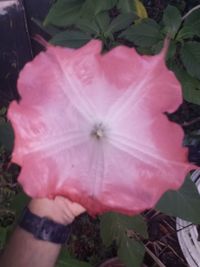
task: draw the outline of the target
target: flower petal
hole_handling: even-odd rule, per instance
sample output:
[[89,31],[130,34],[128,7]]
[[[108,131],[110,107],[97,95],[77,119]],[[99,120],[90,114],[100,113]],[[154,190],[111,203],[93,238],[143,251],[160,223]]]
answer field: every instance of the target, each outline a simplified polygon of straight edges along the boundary
[[85,46],[78,50],[74,50],[50,46],[45,53],[38,55],[32,62],[27,64],[19,76],[18,87],[22,101],[11,103],[8,114],[15,131],[15,144],[12,160],[22,166],[19,181],[27,193],[33,197],[53,197],[61,195],[81,204],[93,215],[109,210],[118,211],[128,214],[134,214],[154,206],[160,197],[166,190],[180,187],[186,174],[193,166],[187,162],[187,149],[182,147],[183,135],[182,129],[174,123],[169,121],[164,113],[175,111],[182,101],[181,87],[173,73],[166,68],[164,60],[166,47],[158,56],[139,56],[135,50],[122,46],[116,48],[106,54],[101,55],[101,43],[97,41],[92,41]]

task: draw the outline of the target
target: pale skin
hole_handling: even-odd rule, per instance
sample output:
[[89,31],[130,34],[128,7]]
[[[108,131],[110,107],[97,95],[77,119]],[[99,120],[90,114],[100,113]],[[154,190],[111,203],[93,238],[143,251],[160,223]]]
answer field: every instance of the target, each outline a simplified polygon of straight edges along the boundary
[[[58,257],[61,249],[61,245],[59,245],[45,241],[41,241],[34,238],[32,234],[29,233],[18,227],[17,227],[11,237],[9,241],[3,254],[0,259],[0,267],[54,267]],[[53,221],[67,225],[73,222],[76,217],[86,211],[83,207],[76,203],[73,203],[67,199],[62,197],[57,197],[53,200],[45,199],[33,199],[29,204],[29,208],[31,212],[41,217],[47,217]]]

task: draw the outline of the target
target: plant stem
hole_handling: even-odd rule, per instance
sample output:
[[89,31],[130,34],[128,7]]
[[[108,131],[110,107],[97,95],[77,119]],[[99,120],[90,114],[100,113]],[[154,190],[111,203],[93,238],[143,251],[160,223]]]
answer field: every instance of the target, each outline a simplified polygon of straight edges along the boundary
[[186,13],[182,18],[183,22],[190,14],[191,16],[191,12],[192,13],[198,9],[200,9],[200,4],[196,6]]

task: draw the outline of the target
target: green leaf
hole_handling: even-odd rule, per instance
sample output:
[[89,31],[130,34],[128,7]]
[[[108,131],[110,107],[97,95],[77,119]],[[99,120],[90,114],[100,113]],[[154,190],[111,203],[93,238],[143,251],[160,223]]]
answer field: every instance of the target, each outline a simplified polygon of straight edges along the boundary
[[159,211],[171,216],[179,217],[183,219],[191,222],[195,224],[199,224],[200,222],[200,196],[196,187],[189,177],[187,177],[184,183],[181,188],[177,191],[173,191],[171,190],[165,193],[158,203],[157,202],[156,209]]
[[91,40],[91,36],[86,33],[79,31],[78,31],[67,30],[60,33],[59,33],[53,37],[50,41],[51,44],[67,47],[72,48],[79,48],[84,45]]
[[70,267],[74,266],[81,267],[93,267],[88,263],[82,262],[78,260],[73,259],[69,259],[66,261],[59,260],[57,264],[56,263],[56,267]]
[[140,22],[130,27],[119,36],[127,40],[133,42],[137,45],[143,47],[148,47],[157,44],[162,38],[160,31],[160,27],[154,20],[150,19],[145,19]]
[[188,73],[193,77],[200,79],[200,43],[198,42],[193,41],[185,43],[184,43],[181,49],[180,54],[181,59]]
[[84,32],[89,35],[90,35],[94,34],[92,35],[98,36],[100,32],[100,30],[98,26],[95,21],[96,20],[90,20],[86,18],[81,18],[75,22],[77,23],[75,24],[77,28],[83,32]]
[[13,148],[14,142],[14,134],[13,129],[10,123],[8,122],[1,122],[0,125],[0,145],[4,145],[2,146],[10,153],[11,153]]
[[122,30],[126,28],[132,23],[133,23],[133,22],[136,17],[134,13],[130,13],[126,14],[121,14],[112,20],[112,21],[108,28],[106,33],[107,33],[108,36],[109,34],[110,33],[114,33]]
[[51,24],[60,27],[65,27],[71,25],[73,25],[80,16],[81,12],[82,6],[85,2],[85,0],[57,0],[53,5],[44,21],[44,26],[51,25]]
[[17,194],[12,201],[10,208],[15,211],[16,215],[16,218],[18,218],[23,210],[27,205],[29,203],[30,199],[24,192],[21,192]]
[[163,17],[163,21],[166,29],[166,32],[169,33],[172,38],[174,38],[175,35],[180,27],[182,22],[182,18],[180,12],[176,7],[169,5],[167,5],[169,6],[165,9]]
[[193,38],[196,34],[195,28],[194,30],[193,28],[184,26],[178,33],[177,37],[176,38],[177,41],[181,41],[185,39]]
[[108,13],[109,12],[102,12],[100,13],[95,17],[95,21],[98,27],[100,32],[104,34],[107,30],[109,26],[110,22],[110,17]]
[[117,6],[117,7],[121,13],[125,14],[133,12],[137,15],[138,18],[146,18],[148,17],[146,9],[142,2],[139,0],[119,0]]
[[192,77],[185,71],[182,68],[178,67],[174,67],[173,71],[174,71],[178,79],[181,83],[183,91],[183,96],[185,100],[191,103],[195,104],[200,105],[200,80],[197,79]]
[[144,19],[144,18],[148,18],[147,10],[146,9],[142,2],[139,0],[134,0],[135,7],[136,13],[138,17]]
[[97,1],[91,0],[94,2],[95,6],[95,14],[97,14],[103,11],[105,11],[109,10],[114,7],[117,3],[119,1],[115,0],[105,0],[107,1],[103,0],[104,1],[100,0],[95,0]]
[[131,239],[124,236],[124,237],[121,242],[118,251],[118,256],[123,263],[124,263],[126,267],[141,267],[143,260],[145,252],[145,249],[143,244],[134,239]]
[[139,267],[142,262],[144,254],[144,248],[143,244],[136,240],[128,237],[127,233],[129,230],[134,232],[137,236],[141,236],[145,238],[148,238],[147,230],[147,226],[142,216],[137,216],[131,217],[123,215],[116,213],[107,213],[100,217],[100,230],[101,236],[103,241],[106,246],[110,246],[114,240],[117,242],[118,248],[118,255],[121,260],[125,263],[127,267],[137,266]]
[[91,0],[85,0],[84,4],[82,6],[80,14],[80,17],[85,19],[87,18],[89,20],[93,20],[96,14],[95,11],[96,7],[95,5],[95,1]]
[[127,13],[134,12],[135,10],[134,0],[119,0],[117,6],[117,7],[121,12],[122,13]]
[[189,38],[195,36],[195,35],[200,37],[200,10],[198,9],[190,14],[186,19],[184,23],[183,27],[180,33],[180,37],[185,38]]
[[86,18],[93,18],[98,14],[104,11],[108,11],[109,10],[115,6],[117,2],[117,0],[98,0],[85,0],[85,2],[83,6],[82,5],[81,15],[82,17]]
[[148,234],[147,233],[147,228],[146,223],[144,220],[142,216],[137,216],[131,217],[123,215],[116,213],[107,213],[101,216],[100,228],[101,236],[103,241],[106,246],[110,246],[114,240],[119,244],[124,234],[127,230],[132,230],[142,236],[146,238],[147,238]]
[[63,249],[60,254],[58,261],[56,265],[56,267],[74,267],[72,266],[77,267],[75,266],[80,267],[93,267],[90,264],[85,262],[74,259],[70,257],[69,253]]
[[154,55],[160,53],[162,49],[164,44],[164,40],[162,40],[160,41],[154,45],[151,46],[151,51],[152,51]]
[[177,44],[174,40],[173,40],[171,40],[170,43],[166,58],[166,60],[172,59],[173,61],[176,54]]

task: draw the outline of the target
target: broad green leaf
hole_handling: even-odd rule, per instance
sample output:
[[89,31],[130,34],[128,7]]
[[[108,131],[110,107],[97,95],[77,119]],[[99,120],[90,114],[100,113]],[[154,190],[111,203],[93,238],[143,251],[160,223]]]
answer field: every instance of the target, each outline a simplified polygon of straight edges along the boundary
[[14,134],[13,129],[10,123],[8,122],[1,122],[0,125],[0,145],[4,145],[2,146],[10,153],[11,153],[13,148],[14,142]]
[[150,19],[145,19],[140,22],[130,27],[119,36],[126,39],[129,41],[133,42],[137,45],[142,47],[146,47],[154,45],[158,43],[162,38],[160,31],[160,27],[154,20]]
[[172,59],[173,61],[176,53],[177,45],[177,44],[174,40],[171,40],[170,43],[166,58],[166,60]]
[[148,17],[147,12],[144,6],[140,0],[118,0],[117,8],[121,11],[120,12],[125,14],[133,12],[136,14],[138,18],[146,18]]
[[93,267],[90,264],[85,262],[81,261],[71,258],[68,252],[63,249],[60,254],[58,261],[56,265],[56,267]]
[[98,14],[104,11],[108,11],[109,10],[115,6],[117,2],[117,0],[98,0],[85,0],[85,2],[82,7],[81,13],[81,17],[88,18],[93,18]]
[[0,227],[0,250],[4,248],[7,238],[7,228],[3,227]]
[[180,12],[176,7],[169,5],[167,5],[169,6],[165,9],[163,17],[163,20],[167,33],[170,34],[170,35],[173,39],[175,35],[180,27],[180,26],[182,22],[182,18]]
[[24,192],[21,192],[17,194],[12,201],[10,208],[15,211],[16,215],[17,219],[18,218],[23,210],[27,205],[29,203],[30,199]]
[[195,104],[200,105],[200,80],[197,79],[190,76],[187,72],[180,68],[177,67],[173,69],[177,77],[181,83],[183,91],[183,96],[185,100],[191,103]]
[[80,17],[85,19],[92,20],[93,20],[96,14],[95,10],[96,8],[95,4],[96,2],[92,0],[85,0],[83,5],[82,5],[80,13]]
[[178,217],[196,224],[200,224],[200,196],[196,187],[189,177],[187,177],[184,183],[181,188],[177,191],[173,191],[171,190],[165,193],[156,206],[156,209],[168,215]]
[[59,0],[55,2],[51,8],[44,22],[44,26],[51,25],[57,26],[60,27],[65,27],[71,25],[73,25],[80,16],[81,12],[82,5],[85,3],[85,0]]
[[103,11],[105,11],[109,10],[114,7],[117,3],[119,1],[115,0],[95,0],[97,1],[92,0],[95,4],[95,14],[97,14]]
[[95,21],[98,27],[100,32],[104,34],[107,30],[109,26],[110,22],[110,17],[108,13],[109,12],[103,12],[99,13],[97,16],[96,14]]
[[197,34],[197,30],[196,32],[195,28],[191,27],[183,26],[185,27],[182,27],[180,31],[179,31],[177,36],[176,39],[177,41],[181,41],[185,39],[193,38],[196,35],[198,35],[200,36],[200,32],[199,34]]
[[144,257],[145,251],[144,245],[140,242],[134,239],[131,239],[124,236],[120,244],[118,251],[118,256],[120,260],[124,263],[126,267],[141,267],[142,262]]
[[200,37],[200,9],[199,9],[195,11],[190,14],[186,19],[184,23],[182,31],[184,32],[182,34],[183,36],[185,32],[185,38],[187,38],[186,32],[189,35],[190,32],[190,36],[188,37],[191,37],[195,35]]
[[161,49],[162,51],[164,40],[162,40],[157,43],[151,46],[145,47],[137,47],[137,51],[141,54],[146,55],[155,55],[159,53],[160,53]]
[[119,244],[124,234],[127,230],[132,230],[142,236],[146,238],[147,238],[148,234],[147,233],[147,227],[145,222],[142,216],[137,216],[131,217],[123,215],[116,213],[107,213],[103,215],[102,215],[100,219],[101,219],[100,227],[101,235],[103,241],[106,246],[107,246],[111,245],[114,240]]
[[181,59],[188,73],[193,77],[200,79],[200,43],[195,41],[191,41],[191,42],[184,43],[181,49],[180,53]]
[[152,51],[154,55],[160,53],[160,52],[162,49],[164,44],[164,40],[162,40],[160,41],[154,45],[151,46],[151,51]]
[[108,12],[106,11],[99,13],[96,15],[91,17],[85,16],[76,21],[76,25],[78,28],[87,34],[92,34],[96,37],[100,35],[100,34],[104,34],[107,30],[110,23],[110,17]]
[[50,41],[51,44],[67,47],[72,48],[79,48],[84,45],[89,41],[90,41],[92,37],[86,33],[78,31],[67,30],[60,33],[59,33],[53,37]]
[[134,0],[118,0],[117,8],[122,12],[120,13],[126,13],[135,12],[135,9]]
[[62,259],[57,261],[59,262],[56,265],[56,267],[70,267],[74,266],[75,267],[75,266],[80,267],[93,267],[88,263],[84,262],[74,259],[69,258],[64,261]]
[[126,14],[121,14],[112,20],[112,21],[107,30],[106,35],[109,35],[109,33],[114,33],[122,30],[126,28],[132,23],[133,23],[133,22],[136,17],[134,13],[130,13]]
[[148,18],[147,10],[146,9],[142,2],[139,0],[134,0],[135,7],[136,13],[138,17],[144,19],[144,18]]
[[99,27],[98,26],[95,21],[96,20],[89,20],[85,18],[84,19],[80,18],[80,19],[76,21],[76,27],[87,34],[91,34],[97,36],[99,35],[100,31]]
[[83,262],[75,259],[69,258],[65,260],[60,259],[56,265],[56,267],[70,267],[74,266],[75,267],[75,266],[80,267],[92,267],[89,263]]

